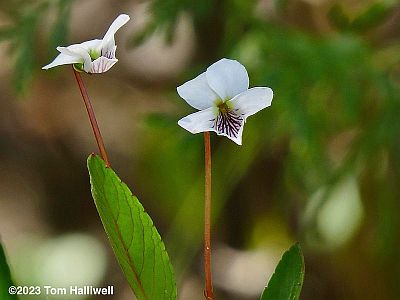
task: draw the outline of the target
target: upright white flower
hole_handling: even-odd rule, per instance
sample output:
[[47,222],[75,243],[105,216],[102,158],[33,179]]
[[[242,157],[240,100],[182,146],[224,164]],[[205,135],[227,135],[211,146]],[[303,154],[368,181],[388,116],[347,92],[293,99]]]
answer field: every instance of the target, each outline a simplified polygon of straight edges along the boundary
[[227,137],[239,145],[242,145],[242,134],[244,125],[248,117],[271,105],[273,95],[273,91],[267,87],[256,87],[249,89],[249,81],[248,74],[244,66],[237,61],[224,58],[213,64],[202,74],[178,87],[177,92],[188,104],[201,111],[188,115],[177,122],[178,124],[185,129],[194,134],[207,131],[213,131],[220,135]]
[[97,39],[84,42],[79,44],[75,44],[65,47],[57,47],[57,50],[61,53],[51,63],[43,67],[42,69],[48,69],[56,66],[68,64],[73,64],[78,71],[84,71],[88,73],[102,73],[108,71],[118,60],[115,55],[117,46],[115,44],[114,36],[118,29],[124,25],[129,21],[130,17],[125,14],[121,14],[115,19],[102,39]]

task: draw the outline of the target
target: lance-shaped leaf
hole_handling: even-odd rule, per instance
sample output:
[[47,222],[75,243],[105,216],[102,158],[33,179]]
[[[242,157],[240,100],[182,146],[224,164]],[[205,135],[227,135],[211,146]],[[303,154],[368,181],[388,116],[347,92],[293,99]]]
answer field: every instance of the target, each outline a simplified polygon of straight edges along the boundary
[[134,292],[138,300],[168,300],[177,298],[176,286],[174,274],[167,252],[159,234],[152,221],[137,198],[133,196],[127,185],[123,183],[112,169],[106,166],[102,159],[92,154],[88,159],[88,166],[92,189],[92,194],[98,211],[112,247],[126,278]]
[[261,300],[295,300],[299,299],[304,277],[304,272],[305,268],[303,255],[299,244],[294,244],[289,250],[285,252],[276,268],[274,273],[271,278],[261,297]]
[[0,299],[5,300],[14,300],[18,298],[14,295],[10,295],[8,291],[9,287],[13,285],[9,268],[7,263],[5,254],[2,246],[0,243]]

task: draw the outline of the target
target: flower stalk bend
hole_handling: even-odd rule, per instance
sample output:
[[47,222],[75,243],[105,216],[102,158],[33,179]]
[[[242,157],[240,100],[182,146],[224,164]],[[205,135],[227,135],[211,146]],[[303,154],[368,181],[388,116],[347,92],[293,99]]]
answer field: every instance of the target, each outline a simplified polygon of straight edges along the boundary
[[205,193],[204,230],[204,259],[205,281],[205,295],[206,299],[210,300],[214,300],[214,297],[212,283],[211,258],[211,153],[210,132],[204,132],[205,158]]
[[81,76],[80,73],[73,68],[73,71],[78,85],[85,105],[88,115],[93,131],[102,159],[105,161],[107,167],[110,167],[110,165],[108,157],[106,150],[100,130],[97,122],[93,108],[85,86]]

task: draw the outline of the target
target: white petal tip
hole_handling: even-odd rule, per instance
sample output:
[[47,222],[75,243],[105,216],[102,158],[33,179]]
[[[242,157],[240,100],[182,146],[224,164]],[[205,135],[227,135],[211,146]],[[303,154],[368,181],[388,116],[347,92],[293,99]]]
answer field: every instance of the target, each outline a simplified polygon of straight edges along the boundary
[[126,14],[120,14],[115,20],[113,23],[120,25],[117,27],[120,27],[124,25],[130,20],[130,16]]
[[242,64],[238,61],[234,59],[224,58],[223,58],[218,61],[216,62],[230,62],[239,63],[240,65]]
[[217,135],[222,136],[227,138],[239,146],[243,145],[242,144],[242,137],[240,136],[235,137],[229,136],[225,134],[217,133]]
[[176,88],[176,89],[179,96],[184,99],[184,97],[182,95],[182,89],[183,85],[181,85]]
[[193,134],[198,133],[196,132],[192,129],[190,129],[190,120],[188,123],[188,119],[185,117],[183,118],[178,121],[178,125],[184,129],[188,131]]
[[42,67],[42,70],[47,70],[58,66],[62,64],[55,63],[53,62],[49,64]]
[[270,107],[273,99],[274,94],[272,89],[268,87],[258,87],[255,89],[259,89],[264,92],[263,99],[265,102],[265,107]]
[[193,134],[195,134],[208,131],[214,131],[213,127],[213,114],[211,109],[207,109],[207,110],[200,111],[187,116],[179,120],[178,123],[179,126]]
[[121,19],[129,21],[130,20],[130,16],[126,14],[121,14],[117,17],[120,18],[121,18]]
[[271,100],[273,98],[274,94],[273,90],[271,88],[267,87],[266,88],[267,93],[269,93],[271,97]]
[[215,64],[213,65],[218,64],[220,65],[225,64],[223,65],[229,68],[232,63],[235,65],[237,65],[244,68],[243,64],[241,64],[238,60],[226,58],[223,58],[218,61],[214,63]]
[[237,145],[240,146],[242,146],[242,136],[239,136],[235,138],[227,137],[232,141]]

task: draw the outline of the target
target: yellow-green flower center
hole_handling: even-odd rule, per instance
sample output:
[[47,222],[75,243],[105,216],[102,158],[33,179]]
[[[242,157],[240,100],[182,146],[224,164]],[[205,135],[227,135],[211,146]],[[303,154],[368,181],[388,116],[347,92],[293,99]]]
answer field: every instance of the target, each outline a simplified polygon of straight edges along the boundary
[[220,113],[224,114],[228,113],[229,109],[228,104],[227,106],[226,102],[221,102],[221,103],[217,105],[218,109],[219,109]]
[[89,54],[90,56],[92,61],[93,61],[100,57],[101,55],[101,53],[95,50],[91,49],[89,50]]
[[243,125],[244,121],[243,115],[240,114],[237,109],[234,109],[233,105],[226,99],[225,101],[218,99],[215,103],[218,110],[217,115],[215,121],[214,127],[219,134],[224,134],[229,137],[235,137],[235,138],[239,135],[241,126]]
[[73,67],[76,71],[80,72],[84,72],[84,68],[83,65],[85,64],[81,63],[76,63],[72,65],[74,66]]
[[220,113],[225,114],[227,114],[232,108],[228,101],[230,99],[221,100],[223,99],[217,99],[215,103]]

